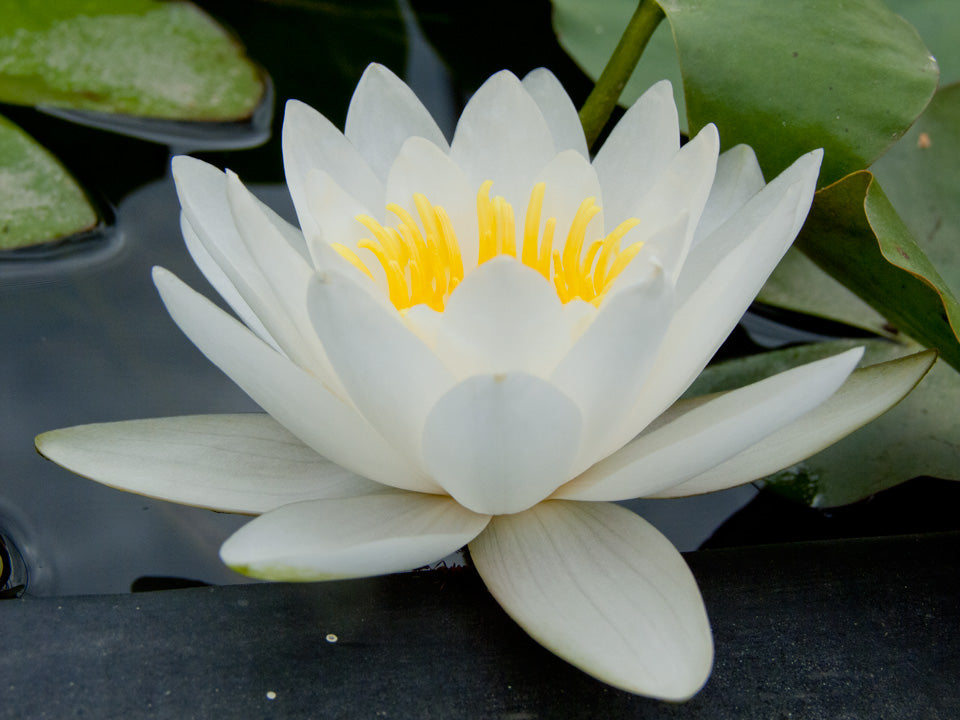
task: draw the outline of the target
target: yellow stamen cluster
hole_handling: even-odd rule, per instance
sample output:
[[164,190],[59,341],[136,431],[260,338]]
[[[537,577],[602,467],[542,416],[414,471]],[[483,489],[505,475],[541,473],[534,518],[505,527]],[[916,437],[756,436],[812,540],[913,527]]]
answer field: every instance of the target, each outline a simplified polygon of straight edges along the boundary
[[[414,194],[413,199],[420,223],[405,209],[392,202],[386,209],[398,217],[397,227],[385,227],[369,216],[361,215],[356,218],[374,237],[358,242],[357,247],[367,249],[376,257],[386,276],[390,300],[400,311],[422,303],[442,312],[446,299],[464,277],[464,271],[460,248],[449,216],[442,207],[432,205],[423,194]],[[594,240],[583,252],[587,226],[600,211],[593,197],[583,201],[573,219],[562,250],[553,247],[556,218],[547,218],[540,233],[545,184],[540,182],[533,189],[525,216],[520,261],[554,283],[559,297],[564,304],[577,297],[598,306],[611,284],[643,246],[637,241],[621,251],[620,240],[640,222],[635,217],[624,221],[602,240]],[[485,181],[478,192],[477,209],[479,236],[478,265],[499,255],[517,256],[516,228],[513,208],[503,197],[489,197],[492,181]],[[342,244],[333,243],[339,253],[372,278],[372,274],[357,253]]]

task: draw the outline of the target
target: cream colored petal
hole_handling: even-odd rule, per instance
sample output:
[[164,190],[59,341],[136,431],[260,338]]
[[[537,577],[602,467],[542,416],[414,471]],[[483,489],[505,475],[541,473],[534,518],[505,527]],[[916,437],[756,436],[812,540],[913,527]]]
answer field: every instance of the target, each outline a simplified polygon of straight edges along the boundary
[[856,370],[835,394],[814,409],[727,460],[684,482],[657,493],[652,497],[679,497],[716,491],[753,481],[790,466],[820,451],[884,413],[905,397],[922,378],[936,360],[936,351],[929,350],[900,359]]
[[381,64],[371,63],[364,72],[352,96],[347,115],[344,135],[360,152],[376,175],[385,182],[392,163],[404,141],[411,137],[421,137],[446,150],[448,146],[445,138],[430,114],[409,87],[392,72]]
[[719,155],[717,163],[716,174],[710,193],[696,229],[693,244],[694,248],[705,238],[724,223],[752,197],[764,187],[764,179],[753,149],[742,143]]
[[578,474],[601,458],[610,430],[623,422],[623,416],[632,406],[631,401],[652,365],[673,310],[673,291],[661,268],[650,265],[648,274],[629,287],[621,290],[605,301],[590,325],[550,377],[550,381],[575,401],[583,414],[583,438],[574,469]]
[[282,131],[282,145],[285,176],[304,235],[309,236],[317,232],[317,222],[310,209],[307,180],[312,170],[319,169],[329,173],[344,190],[366,207],[379,208],[383,203],[383,185],[357,149],[340,132],[329,120],[308,105],[295,100],[289,100],[286,105]]
[[557,153],[567,150],[576,150],[583,158],[590,158],[582,126],[576,108],[560,82],[553,73],[545,68],[538,68],[528,73],[522,80],[522,84],[537,104],[550,128]]
[[463,169],[472,185],[478,187],[487,180],[494,181],[492,195],[501,195],[516,208],[525,207],[537,173],[556,154],[550,128],[535,101],[512,73],[502,71],[489,78],[476,92],[467,104],[459,121],[451,147],[451,159]]
[[580,412],[573,402],[545,380],[523,373],[475,376],[459,383],[437,401],[427,418],[423,436],[423,458],[430,475],[461,504],[477,512],[494,514],[519,512],[548,496],[570,476],[570,467],[577,450],[581,428]]
[[283,426],[317,452],[339,465],[363,476],[391,486],[428,492],[439,491],[438,487],[392,449],[354,409],[341,401],[313,377],[265,344],[243,326],[164,269],[157,267],[154,271],[154,281],[171,316],[180,328],[201,351]]
[[348,497],[384,492],[388,488],[341,468],[310,449],[267,414],[249,414],[189,416],[86,425],[47,432],[37,437],[37,449],[46,457],[80,475],[112,487],[161,499],[226,512],[260,514],[292,502],[329,497]]
[[563,312],[563,306],[553,286],[536,271],[523,265],[514,258],[501,256],[486,262],[466,277],[450,296],[444,311],[438,318],[434,347],[438,355],[457,378],[464,378],[475,374],[521,371],[545,378],[571,348],[568,325]]
[[264,579],[284,581],[311,581],[372,576],[415,569],[445,557],[465,545],[484,529],[490,518],[470,512],[449,498],[412,493],[391,493],[360,497],[300,502],[284,506],[253,520],[231,536],[221,548],[220,555],[226,564],[239,572]]
[[712,666],[713,644],[708,620],[696,582],[680,554],[654,527],[627,509],[612,504],[548,501],[520,514],[493,518],[488,528],[469,545],[473,562],[490,591],[507,613],[533,638],[555,654],[603,682],[630,692],[671,701],[682,701],[697,693],[707,680]]
[[862,347],[838,355],[789,370],[748,386],[721,395],[636,438],[618,451],[590,468],[558,491],[556,497],[580,500],[620,500],[650,495],[686,481],[725,461],[800,417],[830,397],[844,382],[862,355]]
[[382,437],[418,467],[422,467],[421,448],[423,426],[428,413],[442,394],[454,384],[454,378],[437,357],[405,324],[395,309],[385,307],[344,276],[331,272],[317,274],[309,286],[308,299],[312,321],[336,372],[357,408]]
[[671,84],[665,80],[654,85],[639,98],[620,120],[597,153],[593,163],[603,188],[604,210],[611,222],[628,218],[636,204],[636,200],[651,189],[656,179],[680,148],[678,117]]

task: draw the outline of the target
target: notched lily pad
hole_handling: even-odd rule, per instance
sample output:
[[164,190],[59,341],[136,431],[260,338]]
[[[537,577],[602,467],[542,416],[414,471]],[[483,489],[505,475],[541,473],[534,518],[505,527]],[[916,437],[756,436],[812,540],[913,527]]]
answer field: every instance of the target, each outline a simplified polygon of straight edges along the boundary
[[261,73],[245,56],[241,45],[199,8],[187,2],[160,2],[156,0],[51,0],[41,3],[0,0],[0,101],[26,105],[39,105],[176,120],[215,121],[244,120],[251,115],[265,93]]
[[93,228],[98,222],[98,215],[85,193],[57,159],[15,124],[0,115],[0,251],[17,249],[61,239]]

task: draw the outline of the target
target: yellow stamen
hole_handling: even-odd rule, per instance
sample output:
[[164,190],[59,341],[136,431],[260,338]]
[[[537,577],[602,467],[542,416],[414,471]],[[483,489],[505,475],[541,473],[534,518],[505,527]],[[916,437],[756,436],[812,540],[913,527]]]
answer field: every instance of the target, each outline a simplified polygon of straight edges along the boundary
[[[464,278],[463,260],[451,218],[442,207],[432,205],[425,195],[417,193],[412,198],[417,217],[400,205],[391,202],[386,209],[398,218],[396,227],[386,227],[365,214],[356,218],[374,237],[357,242],[357,247],[369,250],[383,268],[390,300],[401,312],[420,303],[441,312],[447,299]],[[589,224],[602,211],[593,197],[585,199],[575,213],[562,248],[553,248],[557,219],[552,217],[542,218],[546,186],[542,181],[532,189],[524,217],[519,261],[538,272],[555,287],[560,300],[565,303],[577,298],[599,306],[612,284],[642,248],[643,242],[636,242],[621,251],[620,242],[640,221],[635,217],[622,222],[606,237],[592,241],[584,251]],[[490,197],[492,180],[481,184],[476,200],[478,229],[478,265],[501,255],[517,257],[517,228],[513,207],[502,196]],[[340,243],[332,243],[333,247],[350,263],[373,278],[371,271],[355,251]]]

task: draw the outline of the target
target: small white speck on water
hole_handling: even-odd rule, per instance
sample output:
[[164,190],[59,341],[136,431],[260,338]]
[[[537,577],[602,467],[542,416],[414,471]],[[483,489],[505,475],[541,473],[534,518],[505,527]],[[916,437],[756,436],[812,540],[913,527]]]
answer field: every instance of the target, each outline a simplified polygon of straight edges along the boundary
[[325,639],[329,643],[336,643],[339,639],[337,635],[332,633],[328,634],[327,634]]
[[277,695],[277,693],[271,690],[266,692],[266,698],[270,700],[272,700],[276,699]]

